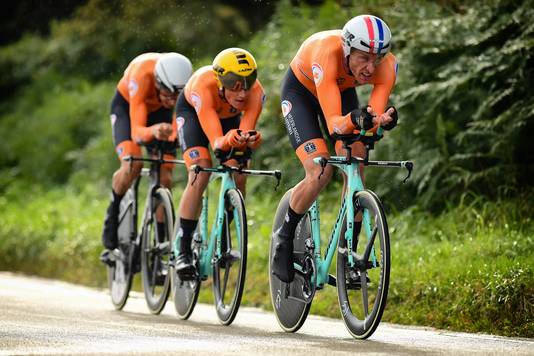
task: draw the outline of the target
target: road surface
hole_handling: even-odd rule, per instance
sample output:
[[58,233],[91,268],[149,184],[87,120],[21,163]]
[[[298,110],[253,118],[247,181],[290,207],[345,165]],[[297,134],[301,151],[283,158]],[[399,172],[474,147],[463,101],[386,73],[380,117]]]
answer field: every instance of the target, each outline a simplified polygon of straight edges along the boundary
[[365,341],[354,340],[347,332],[341,320],[310,316],[299,332],[292,334],[284,333],[279,327],[273,314],[253,308],[241,308],[232,326],[223,326],[218,323],[213,306],[198,304],[190,319],[184,322],[176,317],[173,303],[169,301],[161,315],[156,316],[149,313],[141,293],[133,293],[123,311],[114,311],[107,292],[57,281],[0,272],[0,355],[55,354],[84,355],[89,354],[152,355],[202,355],[206,354],[229,355],[346,355],[350,354],[399,355],[437,354],[464,355],[481,354],[534,355],[534,339],[517,339],[475,334],[457,333],[426,328],[401,326],[382,323],[370,339]]

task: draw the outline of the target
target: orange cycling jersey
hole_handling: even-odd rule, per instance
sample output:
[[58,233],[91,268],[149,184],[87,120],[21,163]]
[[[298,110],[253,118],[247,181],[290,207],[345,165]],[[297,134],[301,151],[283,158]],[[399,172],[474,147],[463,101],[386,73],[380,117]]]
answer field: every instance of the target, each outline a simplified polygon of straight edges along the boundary
[[[195,72],[186,85],[184,91],[187,102],[194,107],[199,119],[201,126],[209,141],[213,149],[215,149],[214,143],[217,138],[223,136],[223,130],[219,119],[228,119],[234,117],[239,114],[224,98],[217,85],[216,78],[211,66],[204,66]],[[259,80],[256,80],[250,91],[243,113],[239,126],[240,130],[254,130],[261,111],[264,98],[264,91]]]
[[[157,60],[163,55],[159,53],[145,53],[137,57],[129,64],[117,86],[119,92],[129,104],[130,108],[132,139],[136,142],[150,142],[153,138],[152,131],[147,125],[147,118],[149,113],[156,111],[162,107],[160,100],[159,100],[155,82],[154,70]],[[173,118],[172,122],[174,135],[168,140],[173,140],[176,136],[176,123]]]
[[[341,98],[340,91],[360,85],[351,74],[346,59],[343,54],[341,30],[332,30],[317,33],[311,36],[302,44],[290,65],[297,79],[312,93],[317,97],[325,117],[330,134],[334,132],[334,123],[342,120]],[[397,67],[396,57],[389,52],[378,65],[369,81],[373,86],[369,101],[369,105],[373,108],[376,114],[380,114],[384,112],[391,92],[395,84]],[[350,113],[345,116],[348,119]]]

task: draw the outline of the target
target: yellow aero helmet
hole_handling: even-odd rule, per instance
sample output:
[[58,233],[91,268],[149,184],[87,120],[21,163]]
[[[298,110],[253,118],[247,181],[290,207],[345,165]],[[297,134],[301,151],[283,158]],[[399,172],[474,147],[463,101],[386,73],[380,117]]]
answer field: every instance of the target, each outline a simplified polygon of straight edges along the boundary
[[257,65],[255,60],[251,53],[241,48],[229,48],[220,52],[214,59],[212,67],[217,79],[217,82],[219,89],[225,88],[231,90],[249,90],[255,82],[257,77]]

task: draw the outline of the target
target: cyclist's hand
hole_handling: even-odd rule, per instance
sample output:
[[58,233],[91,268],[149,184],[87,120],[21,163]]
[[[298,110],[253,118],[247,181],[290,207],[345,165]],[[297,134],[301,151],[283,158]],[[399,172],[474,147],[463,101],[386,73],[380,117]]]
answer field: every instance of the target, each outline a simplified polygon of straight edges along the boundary
[[165,141],[169,139],[173,133],[173,129],[171,124],[167,123],[160,123],[151,126],[151,130],[153,135],[155,139],[162,141]]
[[241,130],[236,129],[232,129],[226,133],[226,135],[220,137],[215,140],[215,149],[219,149],[224,151],[228,151],[232,147],[236,148],[240,148],[245,145],[247,140],[247,136],[242,136]]
[[249,135],[247,142],[247,146],[252,149],[256,149],[261,143],[262,139],[261,134],[259,131],[249,131]]
[[366,107],[368,108],[356,109],[352,110],[350,116],[352,124],[359,130],[368,130],[374,127],[377,121],[374,112],[370,106]]
[[395,107],[394,106],[390,106],[384,113],[379,116],[380,122],[380,126],[385,130],[390,130],[394,128],[397,124],[398,118],[398,113]]

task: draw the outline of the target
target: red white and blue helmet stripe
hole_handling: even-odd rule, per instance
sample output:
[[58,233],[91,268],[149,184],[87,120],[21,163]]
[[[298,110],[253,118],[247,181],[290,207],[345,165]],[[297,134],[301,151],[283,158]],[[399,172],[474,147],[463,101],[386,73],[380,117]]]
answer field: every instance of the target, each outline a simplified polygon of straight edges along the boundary
[[384,55],[390,50],[391,38],[391,33],[389,28],[385,22],[379,18],[372,15],[360,15],[348,21],[343,28],[342,35],[344,55],[348,56],[352,48],[375,54]]

